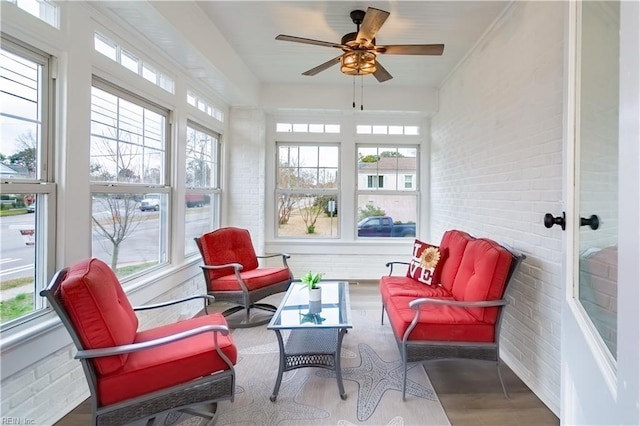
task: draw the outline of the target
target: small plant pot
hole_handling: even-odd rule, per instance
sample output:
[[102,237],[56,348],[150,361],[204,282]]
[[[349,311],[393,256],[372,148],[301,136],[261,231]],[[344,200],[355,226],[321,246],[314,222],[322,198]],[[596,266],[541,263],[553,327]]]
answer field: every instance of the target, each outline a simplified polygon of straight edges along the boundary
[[317,302],[321,301],[321,289],[322,288],[318,287],[314,289],[309,289],[309,302]]

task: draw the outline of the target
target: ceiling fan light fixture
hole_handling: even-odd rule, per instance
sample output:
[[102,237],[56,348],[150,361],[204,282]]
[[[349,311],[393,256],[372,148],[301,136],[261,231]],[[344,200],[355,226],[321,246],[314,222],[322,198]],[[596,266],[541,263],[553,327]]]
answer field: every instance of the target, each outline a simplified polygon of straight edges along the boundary
[[375,73],[377,69],[376,62],[376,55],[374,52],[365,50],[355,50],[344,53],[340,59],[341,65],[341,72],[348,75],[369,75]]

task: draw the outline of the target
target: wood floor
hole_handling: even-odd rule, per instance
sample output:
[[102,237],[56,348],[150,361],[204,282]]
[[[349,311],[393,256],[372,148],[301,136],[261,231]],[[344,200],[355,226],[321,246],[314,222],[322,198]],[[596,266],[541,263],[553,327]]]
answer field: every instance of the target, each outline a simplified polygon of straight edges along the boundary
[[[559,425],[559,420],[540,400],[506,365],[502,366],[503,377],[510,395],[510,399],[505,399],[497,374],[495,364],[490,362],[459,360],[444,360],[425,363],[427,373],[452,425],[495,426],[505,425],[530,426]],[[57,423],[56,426],[85,426],[90,424],[91,412],[89,403],[85,401]],[[358,301],[379,305],[379,298],[376,285],[363,284],[351,287],[352,305],[356,297]]]

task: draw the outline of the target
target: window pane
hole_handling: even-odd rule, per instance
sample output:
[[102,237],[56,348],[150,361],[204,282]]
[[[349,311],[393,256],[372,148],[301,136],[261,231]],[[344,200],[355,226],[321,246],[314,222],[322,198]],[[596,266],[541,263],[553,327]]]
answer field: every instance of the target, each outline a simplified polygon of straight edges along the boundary
[[331,124],[327,124],[326,126],[325,124],[325,133],[340,133],[340,125]]
[[322,124],[309,124],[309,132],[312,133],[324,133],[324,125]]
[[220,195],[217,193],[204,194],[198,193],[187,193],[185,200],[185,204],[187,208],[185,214],[185,256],[198,253],[197,245],[193,239],[220,227],[219,218]]
[[166,132],[166,116],[96,87],[92,87],[91,136],[91,163],[90,176],[93,181],[132,183],[144,183],[158,185],[164,184]]
[[[362,194],[358,195],[358,237],[415,237],[416,233],[417,199],[417,195],[398,195],[374,194]],[[391,218],[389,221],[381,220],[383,218]]]
[[94,36],[94,44],[95,50],[113,60],[113,61],[117,61],[117,47],[114,43],[102,36],[96,33]]
[[[0,226],[2,230],[2,243],[0,247],[1,270],[0,275],[0,286],[2,286],[2,300],[0,304],[0,315],[2,324],[32,312],[38,307],[42,307],[42,301],[37,294],[40,290],[36,285],[36,274],[37,254],[45,242],[38,232],[36,217],[42,213],[35,213],[35,197],[31,194],[1,194],[0,207],[3,212],[11,212],[11,215],[0,215]],[[44,204],[44,199],[40,204]]]
[[278,197],[278,222],[277,237],[306,238],[339,238],[339,227],[337,203],[337,195],[324,195],[281,193]]
[[187,129],[186,156],[186,185],[190,187],[211,188],[218,188],[218,138],[211,134],[189,127]]
[[167,261],[167,244],[166,229],[163,225],[166,221],[168,198],[165,194],[103,193],[92,193],[92,222],[93,226],[92,249],[92,256],[99,258],[111,266],[119,277],[125,277]]
[[337,188],[338,183],[338,171],[339,151],[337,146],[295,145],[280,145],[278,149],[279,154],[278,183],[278,188]]
[[[407,176],[414,176],[409,179],[415,179],[417,172],[417,150],[414,148],[378,147],[361,147],[358,151],[359,164],[358,165],[358,187],[362,189],[365,188],[376,188],[382,190],[418,190],[414,186],[408,187],[405,184]],[[377,183],[372,183],[371,176],[378,176]]]
[[307,131],[308,125],[306,124],[293,124],[293,131],[296,132],[301,132],[306,133]]
[[138,75],[139,69],[139,59],[132,54],[122,49],[121,54],[121,64],[126,68],[132,71]]
[[0,153],[5,156],[0,177],[14,179],[39,179],[38,172],[39,147],[38,140],[41,130],[41,115],[40,111],[43,106],[39,90],[42,70],[42,65],[1,48],[1,57],[3,65],[0,69],[0,124],[1,128]]

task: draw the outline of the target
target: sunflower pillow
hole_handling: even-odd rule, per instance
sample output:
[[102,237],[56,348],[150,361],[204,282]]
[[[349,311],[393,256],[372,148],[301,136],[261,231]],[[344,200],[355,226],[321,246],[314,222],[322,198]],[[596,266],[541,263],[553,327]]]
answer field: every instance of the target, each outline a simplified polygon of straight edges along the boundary
[[444,262],[444,253],[437,247],[416,239],[413,246],[413,255],[408,268],[407,276],[417,281],[427,285],[434,285],[439,284],[439,277],[442,266]]

